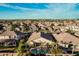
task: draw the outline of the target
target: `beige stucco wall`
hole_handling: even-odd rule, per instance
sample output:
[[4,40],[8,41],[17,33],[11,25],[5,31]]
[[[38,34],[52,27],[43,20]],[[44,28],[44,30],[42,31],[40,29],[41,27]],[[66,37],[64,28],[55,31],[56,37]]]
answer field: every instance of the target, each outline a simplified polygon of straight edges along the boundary
[[0,39],[9,39],[9,36],[0,36]]

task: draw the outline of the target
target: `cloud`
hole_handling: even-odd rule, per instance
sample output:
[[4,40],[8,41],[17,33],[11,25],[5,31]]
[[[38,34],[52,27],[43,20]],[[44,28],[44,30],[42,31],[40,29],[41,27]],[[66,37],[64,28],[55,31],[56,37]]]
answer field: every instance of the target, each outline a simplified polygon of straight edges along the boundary
[[[8,4],[3,3],[3,5],[1,2],[0,6],[1,6],[13,9],[23,11],[28,11],[26,10],[32,11],[36,10],[34,9],[40,10],[40,7],[41,4],[34,4],[33,6],[31,5],[33,7],[28,7],[16,6],[18,5],[15,6]],[[42,7],[41,5],[42,8],[46,8],[48,4],[46,5],[47,4],[42,4]],[[24,5],[25,5],[25,4],[24,3]],[[27,4],[26,3],[26,5],[27,5]],[[38,9],[38,7],[39,7],[39,8]]]
[[[37,18],[49,18],[53,19],[54,17],[54,19],[61,18],[59,19],[65,18],[69,19],[67,18],[71,19],[75,18],[79,18],[78,15],[79,17],[79,11],[76,11],[75,8],[76,4],[49,4],[47,9],[41,10],[36,11],[28,13],[29,18],[30,17]],[[31,14],[31,15],[30,16],[30,14]],[[27,16],[27,18],[28,18],[28,17]]]
[[14,6],[7,4],[0,4],[0,6],[6,7],[14,9],[23,11],[28,10],[30,10],[30,8],[26,8],[18,6]]
[[[13,19],[14,17],[17,18],[24,19],[22,18],[26,19],[24,18],[29,19],[31,18],[34,19],[42,18],[45,19],[43,18],[47,19],[45,18],[49,19],[47,18],[52,19],[75,19],[79,18],[79,11],[76,11],[75,6],[78,4],[72,4],[74,3],[70,4],[72,3],[68,4],[64,4],[66,3],[60,4],[62,3],[58,4],[60,3],[56,4],[55,3],[53,4],[51,3],[45,6],[48,8],[44,9],[37,9],[27,8],[16,6],[14,6],[6,4],[2,4],[2,6],[7,7],[14,9],[22,10],[23,11],[18,13],[16,12],[17,13],[12,13],[6,16],[9,18],[10,18],[10,15]],[[28,12],[26,11],[29,10]]]

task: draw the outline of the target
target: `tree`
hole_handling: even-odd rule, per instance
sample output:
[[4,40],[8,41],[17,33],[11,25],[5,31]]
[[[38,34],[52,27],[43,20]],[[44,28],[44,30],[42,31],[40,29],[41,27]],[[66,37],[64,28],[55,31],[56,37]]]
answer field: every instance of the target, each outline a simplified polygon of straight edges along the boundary
[[18,56],[19,56],[23,55],[24,49],[25,51],[24,45],[25,47],[24,39],[22,40],[20,40],[19,45],[17,49]]
[[62,50],[60,49],[58,44],[57,43],[53,43],[51,48],[49,52],[51,54],[56,56],[62,54]]

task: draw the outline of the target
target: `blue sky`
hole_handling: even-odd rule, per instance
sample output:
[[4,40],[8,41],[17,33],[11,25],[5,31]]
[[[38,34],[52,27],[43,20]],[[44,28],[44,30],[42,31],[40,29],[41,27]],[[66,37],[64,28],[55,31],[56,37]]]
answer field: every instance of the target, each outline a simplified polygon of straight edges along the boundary
[[6,3],[8,4],[4,3],[1,3],[0,6],[0,19],[79,19],[79,4],[77,3]]

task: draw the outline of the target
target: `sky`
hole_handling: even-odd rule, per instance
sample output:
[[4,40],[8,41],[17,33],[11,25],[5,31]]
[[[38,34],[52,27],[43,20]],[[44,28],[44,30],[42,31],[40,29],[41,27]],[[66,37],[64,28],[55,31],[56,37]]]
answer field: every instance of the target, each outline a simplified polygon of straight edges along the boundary
[[0,19],[79,19],[79,4],[77,3],[0,3]]

